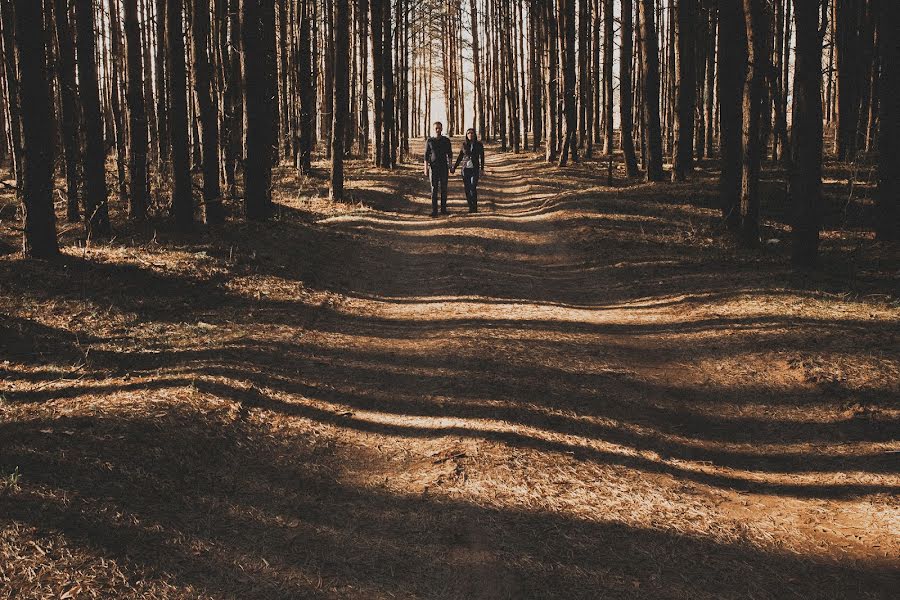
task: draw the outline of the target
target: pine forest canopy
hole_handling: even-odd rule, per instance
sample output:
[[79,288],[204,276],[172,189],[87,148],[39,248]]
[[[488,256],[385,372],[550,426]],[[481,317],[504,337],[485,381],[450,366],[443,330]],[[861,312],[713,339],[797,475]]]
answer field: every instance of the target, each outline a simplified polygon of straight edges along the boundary
[[760,169],[763,162],[781,163],[788,186],[795,261],[800,267],[814,264],[820,227],[823,155],[846,162],[875,161],[878,169],[877,236],[891,240],[898,236],[898,23],[898,2],[884,0],[324,0],[4,0],[2,4],[3,156],[22,202],[24,254],[44,258],[58,253],[54,182],[60,176],[66,221],[83,223],[86,241],[113,235],[109,203],[120,203],[134,221],[167,212],[178,229],[190,230],[198,218],[215,225],[235,211],[252,220],[272,215],[272,166],[293,165],[299,178],[310,174],[315,157],[331,161],[331,197],[343,199],[344,160],[364,157],[385,170],[416,159],[409,140],[429,135],[432,121],[441,120],[452,137],[471,127],[502,151],[539,153],[556,165],[599,157],[621,160],[629,178],[690,180],[697,160],[718,159],[722,218],[750,246],[759,242]]

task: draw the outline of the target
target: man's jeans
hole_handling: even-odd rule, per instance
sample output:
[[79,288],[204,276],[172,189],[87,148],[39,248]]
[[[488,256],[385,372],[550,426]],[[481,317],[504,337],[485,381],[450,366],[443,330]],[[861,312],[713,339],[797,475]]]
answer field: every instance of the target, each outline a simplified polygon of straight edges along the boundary
[[432,195],[432,209],[435,214],[438,210],[438,195],[440,192],[440,204],[442,212],[446,212],[447,206],[447,197],[449,170],[447,166],[437,163],[430,165],[430,176]]

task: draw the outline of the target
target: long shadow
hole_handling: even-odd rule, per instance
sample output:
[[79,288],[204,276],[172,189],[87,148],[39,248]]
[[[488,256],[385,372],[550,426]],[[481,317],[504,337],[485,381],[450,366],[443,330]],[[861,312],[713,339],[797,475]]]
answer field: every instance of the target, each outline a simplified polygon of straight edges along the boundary
[[[895,567],[854,564],[802,557],[736,537],[722,542],[648,525],[604,522],[602,513],[581,516],[475,505],[438,495],[402,496],[379,487],[353,483],[369,458],[342,449],[326,459],[309,438],[280,434],[248,418],[172,408],[154,417],[110,414],[88,418],[61,418],[0,425],[0,472],[15,463],[24,475],[21,485],[0,495],[0,518],[35,527],[46,535],[63,535],[71,546],[115,562],[118,570],[94,568],[94,580],[115,579],[147,597],[173,588],[201,595],[248,598],[346,597],[509,598],[634,598],[661,597],[723,598],[782,597],[785,592],[809,598],[892,597],[899,573]],[[77,444],[81,453],[66,452],[66,444]]]

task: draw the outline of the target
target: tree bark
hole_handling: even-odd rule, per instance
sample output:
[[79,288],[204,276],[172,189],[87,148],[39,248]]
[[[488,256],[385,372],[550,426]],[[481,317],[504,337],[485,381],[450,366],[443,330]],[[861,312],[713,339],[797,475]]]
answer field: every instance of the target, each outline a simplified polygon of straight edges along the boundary
[[18,73],[20,78],[21,110],[23,138],[23,181],[21,182],[25,222],[23,242],[23,252],[26,257],[41,258],[51,258],[59,253],[53,199],[53,110],[48,82],[45,49],[47,37],[42,16],[41,3],[34,0],[15,0],[15,36],[17,45]]
[[622,144],[627,176],[632,178],[638,174],[638,167],[633,138],[632,70],[633,48],[633,9],[632,0],[621,0],[621,25],[620,62],[619,66],[620,82],[619,88],[620,94],[620,123]]
[[747,71],[744,84],[742,103],[743,120],[742,149],[742,168],[740,212],[741,220],[740,224],[742,241],[747,245],[752,246],[759,243],[759,208],[760,204],[759,185],[762,149],[761,145],[760,126],[765,77],[764,64],[765,33],[764,0],[743,0],[745,25],[747,38]]
[[272,127],[276,97],[271,92],[277,77],[275,58],[270,55],[271,49],[267,41],[274,36],[274,0],[242,0],[242,23],[246,128],[245,196],[245,212],[248,219],[261,220],[267,219],[271,212],[271,182],[276,128]]
[[79,88],[81,97],[82,121],[84,125],[85,147],[83,171],[84,175],[84,214],[88,239],[107,236],[111,233],[109,218],[105,164],[105,153],[100,106],[100,94],[95,47],[94,6],[92,0],[76,0],[76,14]]
[[331,167],[331,181],[330,196],[332,200],[343,201],[344,171],[343,167],[344,151],[344,130],[349,112],[349,98],[348,94],[349,80],[349,67],[348,63],[349,45],[349,15],[348,0],[335,0],[334,9],[334,72],[335,76],[334,87],[334,109],[331,144],[332,148]]
[[78,159],[80,152],[79,147],[77,106],[78,98],[75,71],[75,48],[69,21],[68,0],[55,0],[54,12],[57,43],[57,67],[61,104],[60,126],[65,160],[67,207],[67,221],[74,223],[80,220]]
[[817,255],[822,206],[822,161],[823,139],[822,100],[821,96],[822,36],[819,27],[819,0],[797,0],[795,7],[796,41],[794,80],[794,100],[792,120],[792,155],[789,182],[789,194],[792,205],[792,257],[795,267],[809,268],[815,265]]
[[678,0],[676,7],[676,44],[676,69],[677,73],[676,96],[677,117],[675,121],[673,168],[672,177],[673,181],[686,181],[693,168],[693,150],[696,101],[696,50],[695,46],[698,8],[696,0]]
[[130,183],[129,206],[129,216],[134,219],[142,220],[146,218],[149,192],[148,165],[148,127],[143,90],[143,75],[142,46],[136,2],[124,1],[124,25],[126,38],[128,79],[127,84],[127,99],[129,118],[129,175]]
[[662,181],[664,177],[663,169],[662,148],[659,101],[659,53],[656,28],[654,24],[654,0],[639,0],[639,25],[641,29],[641,40],[642,48],[641,53],[642,65],[643,111],[646,128],[647,152],[647,170],[646,177],[648,181]]
[[719,185],[720,201],[723,219],[728,227],[734,229],[740,225],[740,209],[743,143],[742,139],[743,121],[742,103],[744,82],[747,65],[746,30],[744,19],[743,5],[736,2],[722,2],[719,7],[718,66],[718,86],[720,110],[720,160],[721,164]]
[[194,85],[197,101],[202,151],[203,195],[204,219],[207,224],[218,224],[224,221],[224,210],[222,201],[219,171],[219,133],[217,108],[214,103],[212,80],[212,71],[208,49],[208,40],[210,32],[210,11],[209,0],[193,0],[193,25]]
[[884,33],[881,37],[881,73],[879,85],[880,95],[879,112],[880,126],[878,138],[879,150],[877,204],[876,236],[880,240],[900,240],[900,45],[895,37],[886,33],[900,31],[900,3],[882,0],[880,7],[880,28]]
[[194,211],[191,181],[191,159],[189,154],[186,54],[183,25],[183,0],[168,0],[166,22],[168,111],[170,128],[171,162],[173,181],[173,190],[171,210],[176,227],[182,230],[189,230],[194,224]]
[[576,62],[575,45],[575,10],[574,0],[558,0],[561,38],[564,45],[562,54],[563,64],[563,86],[564,122],[565,126],[559,162],[559,167],[567,164],[570,152],[573,161],[577,161],[577,145],[576,141],[577,129],[576,79],[575,66]]

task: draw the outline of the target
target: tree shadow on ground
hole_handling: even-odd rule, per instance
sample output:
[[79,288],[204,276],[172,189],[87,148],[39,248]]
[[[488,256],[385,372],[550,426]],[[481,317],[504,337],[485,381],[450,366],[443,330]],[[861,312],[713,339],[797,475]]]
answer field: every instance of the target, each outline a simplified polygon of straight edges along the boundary
[[[18,464],[25,478],[18,488],[0,492],[0,514],[64,539],[89,553],[80,568],[101,570],[90,558],[92,552],[120,565],[135,596],[152,595],[157,584],[202,596],[257,598],[341,597],[520,598],[672,597],[683,598],[780,597],[786,592],[809,598],[889,597],[897,574],[893,569],[807,560],[778,550],[761,550],[736,538],[718,541],[664,528],[648,529],[604,522],[602,514],[568,517],[557,514],[485,507],[438,497],[393,494],[376,486],[354,484],[355,470],[364,469],[366,457],[353,448],[334,448],[330,458],[319,449],[315,438],[281,433],[240,413],[197,411],[183,405],[148,417],[116,413],[0,425],[3,465]],[[79,455],[66,451],[71,444],[80,447]]]

